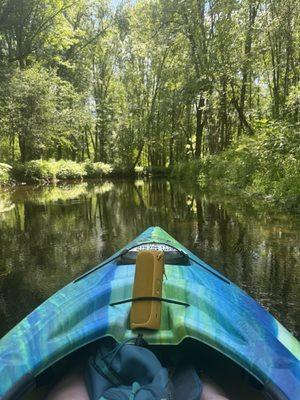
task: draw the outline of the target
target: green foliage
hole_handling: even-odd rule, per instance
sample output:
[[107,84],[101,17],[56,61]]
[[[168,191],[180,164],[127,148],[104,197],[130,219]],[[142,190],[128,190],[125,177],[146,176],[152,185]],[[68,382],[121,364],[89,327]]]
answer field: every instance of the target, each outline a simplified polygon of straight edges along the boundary
[[170,169],[163,166],[149,166],[151,167],[146,167],[141,170],[142,169],[135,169],[135,172],[137,176],[139,175],[143,176],[156,177],[164,177],[168,176],[170,172],[169,170]]
[[55,163],[55,170],[56,178],[60,180],[82,180],[85,175],[86,177],[85,165],[81,163],[77,163],[73,161],[67,160],[60,160]]
[[183,179],[190,179],[197,180],[198,177],[201,169],[201,164],[199,160],[194,160],[187,163],[182,162],[180,163],[175,164],[175,165],[171,172],[171,176],[176,178]]
[[5,99],[5,121],[7,131],[14,139],[18,138],[20,161],[24,162],[43,157],[62,156],[66,152],[76,149],[80,145],[82,126],[89,126],[90,120],[81,96],[75,92],[74,87],[69,83],[56,75],[56,71],[51,69],[47,70],[39,65],[23,70],[17,70],[8,83],[8,94]]
[[86,176],[85,165],[84,163],[77,163],[73,161],[67,160],[61,160],[57,161],[51,160],[33,160],[23,164],[15,164],[12,171],[13,178],[18,182],[33,182],[48,183],[54,180],[82,180]]
[[281,171],[281,175],[274,183],[274,187],[272,191],[273,196],[277,199],[283,204],[287,204],[291,208],[300,210],[300,159],[297,160],[293,157],[287,157],[283,164],[283,170]]
[[223,187],[235,187],[236,189],[245,187],[251,183],[253,176],[258,166],[257,164],[258,160],[255,153],[254,141],[246,138],[243,143],[243,144],[236,147],[233,146],[218,155],[204,157],[201,163],[200,179],[203,184],[207,179],[210,184],[217,181],[222,182]]
[[55,168],[54,164],[48,161],[42,160],[33,160],[26,163],[25,162],[24,169],[24,179],[25,181],[34,182],[49,182],[55,178]]
[[300,200],[300,138],[289,127],[276,123],[272,123],[265,126],[263,130],[261,129],[260,135],[253,139],[245,138],[217,156],[209,156],[202,160],[202,166],[199,178],[201,185],[209,187],[216,185],[226,190],[242,190],[247,194],[262,196],[267,199],[286,205],[291,208],[299,208]]
[[86,176],[89,178],[102,178],[111,174],[113,170],[111,166],[111,165],[100,162],[93,163],[91,162],[86,162],[85,164],[85,168]]
[[73,161],[67,160],[54,161],[40,160],[31,160],[23,165],[21,164],[16,164],[13,169],[13,176],[17,181],[34,182],[49,182],[56,179],[63,180],[81,180],[86,174],[85,168],[85,164],[77,163]]
[[144,172],[144,168],[141,166],[136,166],[135,169],[135,171],[134,171],[137,176],[142,176]]
[[[0,8],[0,160],[15,166],[13,172],[16,180],[52,180],[54,174],[57,179],[81,179],[85,176],[96,178],[109,175],[164,175],[172,170],[172,176],[183,179],[201,177],[201,183],[221,181],[223,186],[271,196],[281,202],[297,197],[292,177],[297,175],[298,155],[294,150],[299,144],[294,140],[299,131],[300,111],[300,54],[299,49],[300,26],[299,22],[300,4],[290,1],[209,1],[143,0],[135,2],[125,1],[116,9],[106,0],[31,0],[25,1],[5,0]],[[40,159],[73,160],[76,165],[66,161],[57,164],[54,173],[46,162],[37,161],[23,167],[18,164]]]
[[26,172],[25,164],[17,163],[15,163],[12,168],[11,173],[12,179],[16,182],[22,183],[25,182],[25,170]]
[[12,167],[9,165],[4,163],[0,163],[0,185],[3,185],[9,183],[10,179],[10,172]]
[[9,83],[8,88],[8,96],[6,100],[6,109],[8,121],[8,127],[9,131],[18,136],[20,145],[20,157],[22,162],[38,157],[42,152],[45,146],[49,146],[49,133],[52,128],[53,116],[55,112],[55,91],[54,86],[57,81],[55,76],[44,69],[34,67],[23,71],[16,71]]

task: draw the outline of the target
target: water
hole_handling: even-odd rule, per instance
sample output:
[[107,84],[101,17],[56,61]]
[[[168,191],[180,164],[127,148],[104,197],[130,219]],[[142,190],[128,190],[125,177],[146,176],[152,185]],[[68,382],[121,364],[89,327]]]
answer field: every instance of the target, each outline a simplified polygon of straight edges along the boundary
[[237,196],[226,197],[207,193],[183,183],[156,180],[152,181],[117,181],[98,184],[79,184],[50,187],[22,187],[0,192],[0,337],[49,296],[64,285],[119,249],[149,226],[159,225],[190,249],[245,290],[278,318],[287,328],[300,338],[300,242],[299,238],[300,216],[281,212],[275,209],[245,201]]

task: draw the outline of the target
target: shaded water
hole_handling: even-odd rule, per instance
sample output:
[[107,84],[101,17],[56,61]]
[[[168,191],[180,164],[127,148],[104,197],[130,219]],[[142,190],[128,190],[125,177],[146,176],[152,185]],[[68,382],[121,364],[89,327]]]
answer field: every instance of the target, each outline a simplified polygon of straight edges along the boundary
[[113,253],[148,227],[155,225],[161,226],[184,245],[224,274],[254,297],[296,335],[300,337],[300,231],[300,216],[284,213],[246,202],[238,197],[220,197],[208,194],[182,183],[155,180],[151,181],[120,181],[91,184],[86,183],[51,187],[20,187],[13,190],[0,192],[0,337],[28,313],[57,290],[85,271]]

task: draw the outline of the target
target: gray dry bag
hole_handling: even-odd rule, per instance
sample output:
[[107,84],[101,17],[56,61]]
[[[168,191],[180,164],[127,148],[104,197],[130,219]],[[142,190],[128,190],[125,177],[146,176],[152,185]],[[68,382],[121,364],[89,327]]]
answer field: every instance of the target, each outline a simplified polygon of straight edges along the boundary
[[96,356],[90,357],[87,368],[85,378],[89,394],[90,400],[200,400],[202,390],[202,386],[198,375],[193,367],[183,367],[176,370],[171,379],[169,377],[168,370],[162,367],[161,363],[151,351],[143,347],[124,343],[116,346],[106,344],[102,344],[98,350]]

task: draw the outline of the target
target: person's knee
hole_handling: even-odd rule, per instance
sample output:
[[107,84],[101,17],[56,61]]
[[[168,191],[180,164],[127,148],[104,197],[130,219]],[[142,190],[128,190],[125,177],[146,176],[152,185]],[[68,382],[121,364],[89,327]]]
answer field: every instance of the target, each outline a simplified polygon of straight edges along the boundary
[[199,400],[230,400],[226,397],[225,397],[222,395],[217,394],[213,393],[208,393],[208,394],[204,392],[203,392],[201,396],[201,399]]
[[45,400],[89,400],[89,398],[83,376],[80,372],[74,372],[69,375],[62,380],[50,393]]
[[219,386],[216,385],[213,381],[208,378],[204,378],[203,381],[203,389],[202,393],[201,398],[200,400],[229,400]]

